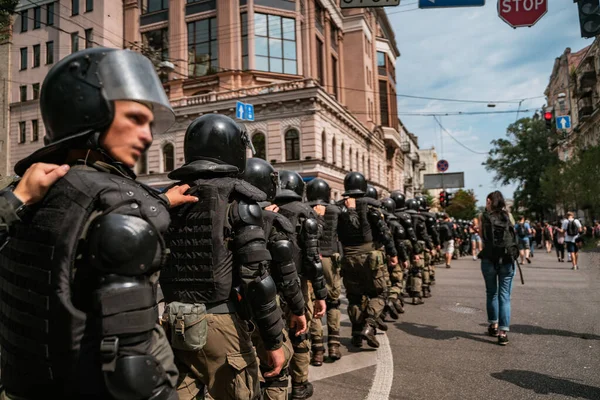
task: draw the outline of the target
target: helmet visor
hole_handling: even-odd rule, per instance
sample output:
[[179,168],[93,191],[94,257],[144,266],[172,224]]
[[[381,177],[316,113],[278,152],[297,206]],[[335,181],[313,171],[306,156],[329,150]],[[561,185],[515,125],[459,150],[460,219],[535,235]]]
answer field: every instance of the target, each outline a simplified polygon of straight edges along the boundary
[[154,121],[152,125],[152,133],[157,134],[166,132],[173,124],[175,120],[174,112],[153,65],[149,59],[139,53],[128,50],[124,51],[114,51],[107,54],[100,63],[98,69],[99,79],[102,85],[106,99],[111,101],[128,100],[144,103],[152,109],[154,116]]

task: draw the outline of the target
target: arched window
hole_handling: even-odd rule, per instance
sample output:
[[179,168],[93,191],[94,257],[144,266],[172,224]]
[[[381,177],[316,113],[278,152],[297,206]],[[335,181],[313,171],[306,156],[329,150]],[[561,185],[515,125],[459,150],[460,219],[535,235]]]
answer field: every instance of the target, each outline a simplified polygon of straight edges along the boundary
[[168,143],[163,146],[162,150],[162,154],[163,158],[162,157],[163,165],[163,172],[168,172],[173,170],[174,168],[175,155],[174,154],[174,146],[170,143]]
[[332,158],[333,164],[336,164],[337,162],[337,154],[336,141],[335,136],[332,141]]
[[323,131],[321,141],[322,139],[322,158],[325,162],[327,159],[327,144],[326,135],[325,131]]
[[253,156],[259,158],[266,160],[266,145],[265,134],[261,132],[256,132],[252,137],[252,142],[256,152]]
[[365,174],[367,173],[365,166],[365,157],[363,153],[362,158],[362,173]]
[[378,162],[377,171],[377,178],[378,182],[381,182],[381,172],[380,165]]
[[345,168],[345,146],[343,142],[342,141],[341,150],[341,158],[342,168]]
[[356,152],[356,164],[355,164],[357,172],[360,168],[359,161],[359,157],[358,150]]
[[372,180],[371,167],[371,161],[370,156],[367,161],[367,169],[368,179]]
[[138,161],[137,162],[137,174],[139,175],[143,175],[148,173],[147,157],[148,151],[144,151],[141,155]]
[[348,166],[350,171],[354,170],[353,169],[353,164],[352,149],[350,146],[349,151],[349,161]]
[[299,134],[297,130],[293,129],[289,129],[285,134],[285,141],[286,161],[296,160],[300,160]]

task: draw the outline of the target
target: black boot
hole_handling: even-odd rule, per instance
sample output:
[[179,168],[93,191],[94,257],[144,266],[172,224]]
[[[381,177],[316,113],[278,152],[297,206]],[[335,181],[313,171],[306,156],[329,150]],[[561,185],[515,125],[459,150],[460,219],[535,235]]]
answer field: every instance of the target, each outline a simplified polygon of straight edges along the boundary
[[393,300],[392,299],[388,299],[387,302],[384,312],[387,312],[392,319],[396,320],[399,318],[399,314],[393,304]]
[[392,307],[396,310],[398,314],[401,314],[405,312],[403,306],[404,308],[404,301],[400,298],[396,298],[398,299],[391,299]]
[[368,319],[364,328],[361,333],[362,338],[367,341],[367,344],[371,347],[375,348],[379,348],[380,344],[376,338],[376,331],[375,329],[376,325],[376,321],[372,319]]
[[363,344],[363,338],[359,335],[354,335],[351,340],[351,344],[356,347],[361,348]]
[[298,400],[310,398],[313,394],[313,385],[307,381],[308,382],[298,383],[292,382],[292,400]]
[[379,317],[376,321],[376,327],[382,331],[387,331],[388,329],[388,328],[387,324],[383,321],[381,317]]

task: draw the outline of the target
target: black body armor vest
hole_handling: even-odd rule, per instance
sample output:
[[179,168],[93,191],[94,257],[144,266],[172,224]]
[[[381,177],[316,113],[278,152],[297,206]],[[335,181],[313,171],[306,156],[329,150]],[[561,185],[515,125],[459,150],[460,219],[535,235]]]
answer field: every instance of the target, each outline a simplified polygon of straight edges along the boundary
[[198,198],[199,202],[184,205],[171,211],[172,222],[165,236],[165,240],[171,252],[168,262],[160,276],[160,283],[166,302],[173,302],[213,304],[227,301],[232,293],[232,289],[237,282],[239,277],[233,266],[233,251],[228,247],[235,234],[230,228],[234,225],[230,219],[230,207],[232,203],[243,200],[261,201],[265,195],[249,183],[235,178],[221,177],[210,179],[199,179],[190,183],[191,188],[188,193]]
[[[358,226],[353,225],[347,217],[341,219],[338,228],[339,239],[343,246],[354,246],[361,245],[366,243],[373,242],[374,238],[368,216],[369,208],[370,207],[380,208],[380,202],[374,199],[367,197],[356,198],[356,210],[358,217]],[[346,208],[345,213],[349,212]]]
[[330,257],[340,252],[339,246],[338,229],[337,231],[339,218],[342,210],[336,205],[327,205],[325,213],[323,217],[320,217],[320,221],[323,225],[323,229],[322,236],[320,240],[320,248],[322,256],[326,257]]
[[302,275],[303,264],[303,251],[302,253],[303,244],[299,235],[302,228],[302,222],[306,219],[312,218],[317,220],[317,215],[311,207],[306,204],[299,201],[293,201],[285,204],[279,205],[279,213],[288,219],[294,228],[295,230],[291,238],[294,245],[294,261],[299,274]]
[[[96,163],[95,167],[75,166],[51,188],[41,202],[30,207],[20,222],[14,222],[12,235],[0,250],[0,335],[2,383],[8,393],[28,398],[77,398],[77,392],[83,386],[102,385],[102,375],[100,369],[100,341],[106,330],[98,304],[110,306],[101,302],[101,295],[96,291],[103,276],[91,265],[84,240],[80,240],[89,220],[100,212],[113,207],[111,213],[138,217],[151,222],[160,235],[166,231],[170,220],[166,206],[155,191],[127,177],[109,173],[116,168],[103,163]],[[149,276],[157,271],[161,266],[165,249],[161,248],[155,256],[152,265],[140,279],[140,288],[148,299],[151,325],[143,328],[154,328],[156,298],[152,299],[148,292],[156,294],[156,285],[150,283]],[[118,303],[109,305],[118,308]]]

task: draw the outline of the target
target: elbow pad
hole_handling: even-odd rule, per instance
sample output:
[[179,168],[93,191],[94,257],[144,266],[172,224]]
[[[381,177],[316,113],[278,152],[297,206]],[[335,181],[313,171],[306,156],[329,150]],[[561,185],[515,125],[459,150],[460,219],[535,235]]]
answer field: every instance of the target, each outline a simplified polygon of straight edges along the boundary
[[378,232],[381,238],[381,241],[385,247],[386,253],[388,256],[393,257],[397,256],[397,251],[390,231],[388,226],[384,220],[378,212],[372,209],[369,214],[370,217],[375,224]]
[[247,296],[253,311],[253,316],[265,345],[268,350],[276,349],[281,347],[283,337],[282,333],[284,326],[280,309],[277,304],[276,299],[277,290],[276,285],[272,277],[265,273],[260,277],[253,280],[247,285]]
[[319,229],[319,225],[317,220],[312,218],[307,218],[303,224],[303,241],[307,256],[310,258],[319,256],[319,242],[318,237]]
[[279,290],[282,294],[288,306],[293,313],[301,316],[304,312],[305,304],[303,295],[300,286],[300,282],[295,264],[293,258],[293,244],[288,240],[277,240],[270,246],[271,256],[272,256],[271,269],[272,276]]
[[325,300],[327,297],[327,290],[323,272],[323,267],[320,258],[317,262],[311,263],[307,265],[306,272],[306,277],[311,281],[316,300]]

